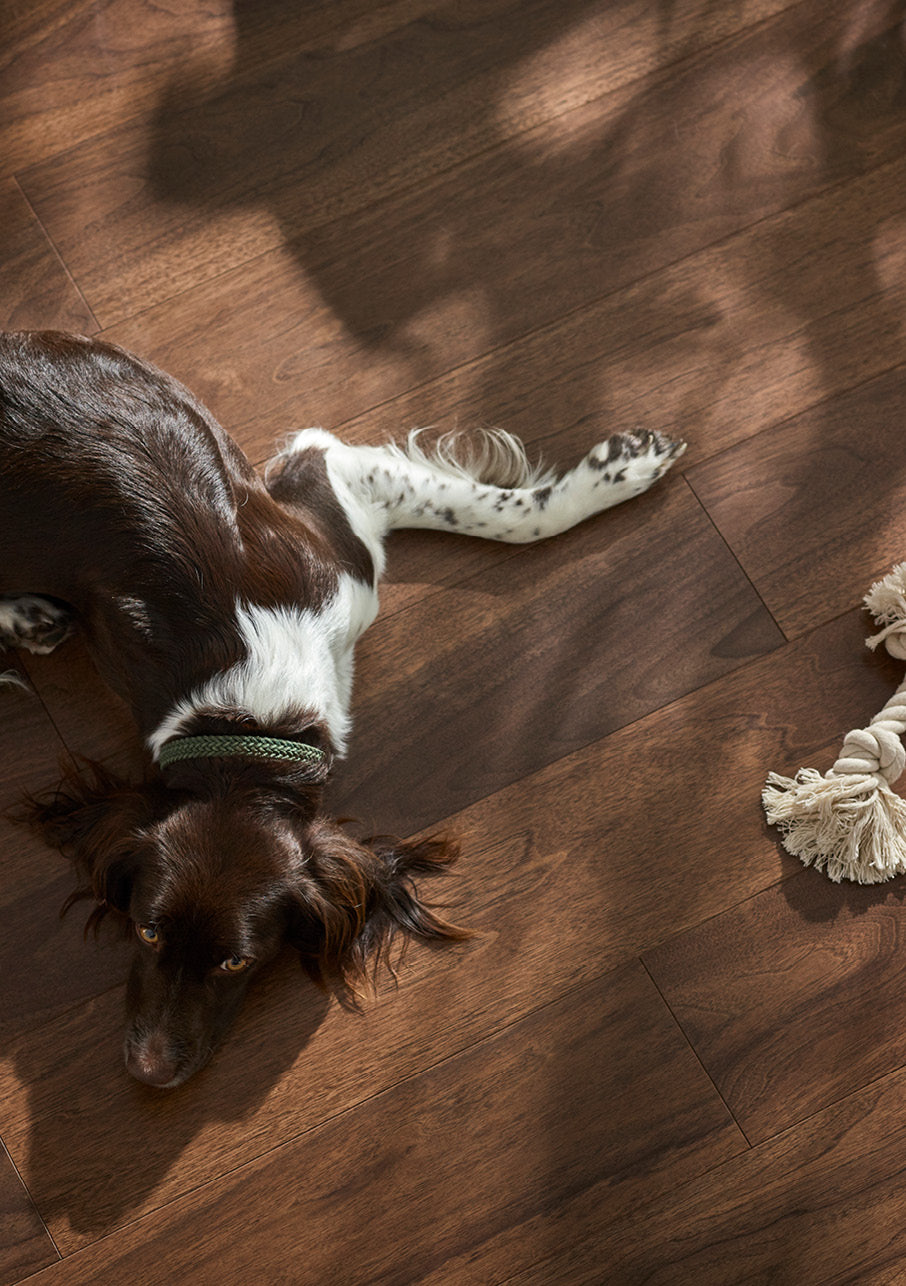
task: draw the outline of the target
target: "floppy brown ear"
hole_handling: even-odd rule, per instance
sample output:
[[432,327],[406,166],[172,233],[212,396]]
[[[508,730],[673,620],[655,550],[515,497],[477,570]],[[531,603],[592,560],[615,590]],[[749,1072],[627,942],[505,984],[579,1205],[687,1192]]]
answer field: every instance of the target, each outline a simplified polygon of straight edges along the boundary
[[54,792],[45,796],[27,796],[14,819],[28,824],[52,847],[56,848],[73,861],[84,884],[67,902],[66,907],[85,897],[92,897],[99,903],[124,913],[128,912],[132,879],[137,858],[135,849],[139,831],[152,820],[157,789],[147,785],[129,785],[98,765],[86,762],[82,769],[71,768]]
[[392,943],[404,934],[403,945],[412,936],[431,941],[461,941],[471,936],[470,931],[453,925],[437,914],[421,897],[411,877],[445,873],[458,856],[458,846],[452,838],[438,834],[419,841],[405,841],[385,836],[357,842],[336,823],[320,817],[310,826],[304,840],[306,859],[294,893],[289,939],[300,951],[307,969],[319,983],[331,976],[341,979],[355,995],[361,983],[374,976],[382,960],[386,960]]

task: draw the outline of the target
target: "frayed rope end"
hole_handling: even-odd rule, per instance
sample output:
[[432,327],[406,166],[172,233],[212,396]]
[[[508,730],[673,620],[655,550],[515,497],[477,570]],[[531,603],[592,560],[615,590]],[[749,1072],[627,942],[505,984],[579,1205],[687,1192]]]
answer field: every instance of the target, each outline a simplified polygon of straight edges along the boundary
[[874,583],[862,601],[881,628],[879,632],[866,640],[867,646],[874,651],[882,642],[890,654],[899,659],[906,659],[906,583],[906,563],[900,563],[882,579]]
[[863,884],[875,884],[906,871],[906,804],[879,775],[821,775],[813,769],[801,769],[794,779],[770,773],[762,797],[768,821],[780,829],[785,850],[805,863],[824,871],[832,881],[847,879]]
[[[832,881],[849,880],[872,885],[906,872],[906,804],[890,787],[906,768],[906,757],[900,739],[906,731],[906,686],[904,682],[869,726],[849,733],[833,769],[823,776],[811,769],[801,769],[794,779],[771,774],[761,797],[769,822],[781,829],[783,848],[806,864],[824,870]],[[902,563],[873,585],[863,601],[882,630],[866,641],[873,650],[883,643],[891,655],[906,660],[906,563]]]

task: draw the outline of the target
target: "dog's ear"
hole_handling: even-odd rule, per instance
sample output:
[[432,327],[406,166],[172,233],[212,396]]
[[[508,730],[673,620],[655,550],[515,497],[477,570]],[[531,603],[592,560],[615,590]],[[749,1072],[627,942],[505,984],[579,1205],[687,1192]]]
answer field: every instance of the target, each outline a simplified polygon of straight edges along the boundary
[[53,794],[27,797],[13,818],[31,826],[49,846],[56,848],[73,861],[84,884],[66,904],[89,896],[104,906],[128,914],[133,873],[137,862],[138,833],[153,820],[157,790],[149,785],[129,785],[98,765],[86,762],[79,768],[71,768]]
[[305,859],[293,894],[288,939],[300,952],[307,971],[322,985],[328,977],[339,979],[354,996],[369,977],[374,977],[381,962],[387,959],[391,944],[402,935],[403,946],[412,935],[430,941],[462,941],[472,933],[443,919],[423,901],[411,877],[444,873],[458,856],[458,845],[449,837],[437,835],[412,843],[384,836],[357,842],[336,823],[321,817],[309,826],[303,840]]

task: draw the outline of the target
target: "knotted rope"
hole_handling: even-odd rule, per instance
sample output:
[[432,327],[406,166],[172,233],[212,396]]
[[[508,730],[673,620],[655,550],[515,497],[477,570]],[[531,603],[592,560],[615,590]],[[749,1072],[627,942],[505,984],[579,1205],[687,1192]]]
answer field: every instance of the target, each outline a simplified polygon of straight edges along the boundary
[[[906,871],[906,803],[890,788],[906,769],[906,752],[900,739],[906,732],[906,679],[866,728],[848,732],[836,763],[824,776],[812,769],[801,769],[793,779],[770,773],[762,797],[768,820],[781,830],[786,851],[825,872],[833,880],[849,879],[862,883],[877,883]],[[866,642],[874,650],[882,641],[890,654],[906,660],[906,562],[873,586],[863,600],[883,629]]]

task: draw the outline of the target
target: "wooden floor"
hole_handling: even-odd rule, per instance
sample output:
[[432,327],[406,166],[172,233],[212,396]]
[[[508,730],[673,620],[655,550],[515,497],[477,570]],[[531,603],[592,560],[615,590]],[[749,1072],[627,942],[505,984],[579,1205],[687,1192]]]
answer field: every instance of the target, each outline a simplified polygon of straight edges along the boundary
[[[0,835],[0,1278],[3,1283],[404,1284],[892,1284],[906,1279],[906,883],[842,888],[784,855],[759,806],[766,772],[830,767],[843,732],[868,721],[902,677],[902,666],[864,649],[863,592],[906,553],[906,58],[902,0],[181,0],[3,0],[0,9],[0,324],[99,333],[163,365],[202,397],[258,463],[285,431],[317,423],[364,442],[421,425],[501,425],[564,466],[615,429],[666,429],[690,441],[681,465],[647,495],[542,546],[514,549],[425,534],[394,537],[382,617],[360,647],[353,743],[331,805],[384,831],[451,825],[465,840],[459,872],[435,892],[477,936],[450,950],[415,949],[359,1017],[313,989],[288,956],[262,981],[215,1062],[180,1091],[151,1092],[126,1076],[120,1053],[126,946],[82,943],[80,915],[57,919],[72,879],[62,860],[7,824]],[[40,697],[4,692],[0,739],[0,807],[53,782],[65,751],[138,764],[131,728],[75,644],[27,667]]]

